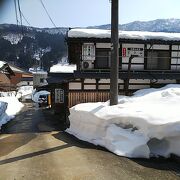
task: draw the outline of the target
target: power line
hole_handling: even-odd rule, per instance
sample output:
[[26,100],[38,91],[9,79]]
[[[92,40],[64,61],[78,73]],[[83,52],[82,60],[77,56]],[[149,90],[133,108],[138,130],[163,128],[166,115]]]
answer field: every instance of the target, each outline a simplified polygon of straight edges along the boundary
[[27,19],[22,12],[21,10],[21,14],[23,18],[30,27],[31,25],[28,21]]
[[[20,5],[19,0],[18,1],[18,8],[20,16],[20,20],[21,19],[23,18],[28,25],[31,26],[29,22],[25,16],[24,15],[20,7]],[[17,10],[17,5],[16,0],[14,0],[15,9],[16,19],[17,24],[18,26],[19,22]],[[22,21],[21,24],[22,26]]]
[[19,0],[17,0],[18,4],[18,8],[20,17],[20,22],[22,27],[22,16],[21,11],[20,4]]
[[54,26],[56,29],[57,27],[53,21],[45,6],[42,0],[40,0],[41,3],[44,9],[50,20]]
[[17,27],[19,22],[18,20],[17,7],[16,0],[14,0],[15,9],[16,19]]
[[24,34],[23,31],[22,19],[22,15],[21,11],[20,4],[19,0],[17,0],[18,4],[18,7],[20,18],[21,27],[22,31],[22,36]]

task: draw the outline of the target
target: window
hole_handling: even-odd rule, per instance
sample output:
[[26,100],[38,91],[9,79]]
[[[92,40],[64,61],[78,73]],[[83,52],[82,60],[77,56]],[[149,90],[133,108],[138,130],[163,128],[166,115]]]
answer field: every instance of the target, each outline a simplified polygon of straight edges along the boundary
[[44,83],[44,78],[40,78],[40,83]]
[[92,43],[84,43],[82,49],[82,60],[95,60],[95,45]]
[[96,49],[96,56],[95,67],[98,68],[102,68],[106,69],[110,68],[110,50],[108,49]]
[[149,50],[147,53],[147,69],[150,70],[169,70],[170,68],[170,53],[169,51],[161,50],[152,50],[154,51],[150,50],[152,51]]

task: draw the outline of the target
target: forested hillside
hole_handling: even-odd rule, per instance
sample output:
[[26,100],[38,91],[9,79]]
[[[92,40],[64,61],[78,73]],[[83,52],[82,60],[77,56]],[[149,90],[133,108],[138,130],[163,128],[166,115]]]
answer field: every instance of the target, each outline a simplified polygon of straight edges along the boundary
[[13,63],[25,69],[27,69],[34,66],[42,65],[44,69],[48,69],[51,65],[57,63],[62,57],[67,55],[66,54],[67,50],[66,49],[65,38],[63,33],[65,32],[65,28],[60,28],[55,31],[52,30],[54,29],[44,29],[28,27],[23,26],[23,28],[19,26],[14,25],[10,25],[4,24],[6,25],[0,25],[0,60],[2,60]]

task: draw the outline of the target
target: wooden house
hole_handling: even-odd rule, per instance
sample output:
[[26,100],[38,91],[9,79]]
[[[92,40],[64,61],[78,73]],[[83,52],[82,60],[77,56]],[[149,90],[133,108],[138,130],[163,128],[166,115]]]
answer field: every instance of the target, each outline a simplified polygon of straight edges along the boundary
[[15,75],[14,73],[7,63],[3,61],[0,61],[0,91],[10,91],[15,90],[15,86],[11,83],[11,78]]
[[[157,87],[161,87],[167,84],[180,82],[180,34],[176,33],[145,32],[131,32],[119,31],[119,94],[131,95],[135,91],[144,88]],[[87,102],[105,101],[109,99],[110,82],[111,52],[111,31],[107,30],[91,29],[72,29],[67,33],[68,55],[69,64],[77,64],[77,70],[72,73],[65,75],[61,73],[49,73],[49,84],[60,84],[66,82],[67,86],[68,106],[70,107],[78,103]]]
[[11,77],[11,84],[15,85],[16,86],[29,86],[29,85],[33,86],[33,77],[32,73],[30,73],[21,68],[14,65],[8,63],[10,68],[11,68],[14,73],[14,76]]

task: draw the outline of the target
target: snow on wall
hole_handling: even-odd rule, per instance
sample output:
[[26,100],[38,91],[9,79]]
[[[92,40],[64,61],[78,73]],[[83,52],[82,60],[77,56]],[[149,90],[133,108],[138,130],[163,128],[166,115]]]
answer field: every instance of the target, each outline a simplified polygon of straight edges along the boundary
[[137,157],[148,158],[152,156],[160,156],[169,157],[171,153],[180,156],[180,110],[179,112],[180,104],[180,85],[168,85],[159,89],[145,89],[137,91],[133,97],[119,96],[118,105],[113,106],[109,106],[109,102],[103,103],[88,103],[76,105],[70,109],[70,128],[66,131],[71,134],[72,134],[80,139],[87,141],[94,144],[103,146],[118,155],[123,156],[136,158]]
[[[180,33],[174,33],[156,32],[151,32],[133,31],[119,31],[119,37],[125,39],[131,39],[146,40],[155,39],[159,40],[174,41],[179,41],[180,39]],[[110,38],[111,36],[111,32],[110,30],[94,29],[73,29],[68,32],[68,37],[75,38]]]

